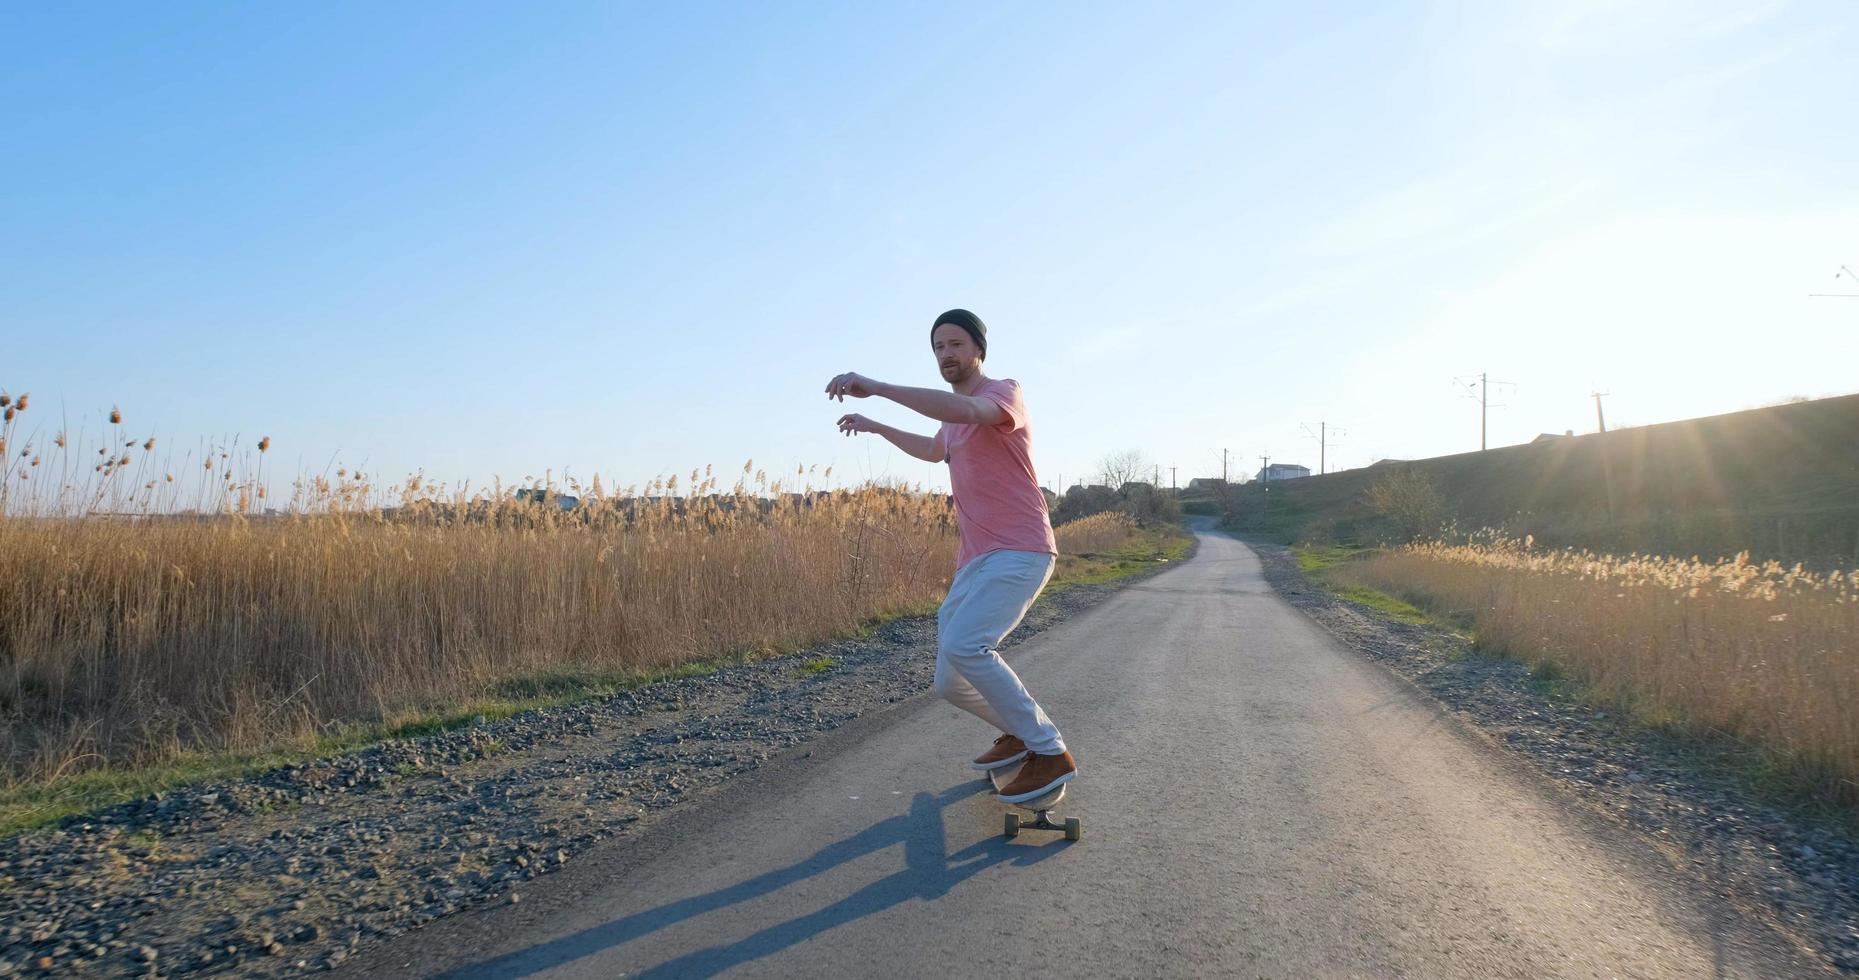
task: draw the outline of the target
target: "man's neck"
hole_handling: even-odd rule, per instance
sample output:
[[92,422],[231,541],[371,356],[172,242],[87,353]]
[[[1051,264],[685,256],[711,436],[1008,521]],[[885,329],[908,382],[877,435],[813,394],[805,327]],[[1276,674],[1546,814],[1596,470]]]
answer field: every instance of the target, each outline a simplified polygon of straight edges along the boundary
[[982,371],[977,370],[974,375],[962,382],[951,385],[951,389],[954,393],[964,395],[972,395],[981,386],[990,380]]

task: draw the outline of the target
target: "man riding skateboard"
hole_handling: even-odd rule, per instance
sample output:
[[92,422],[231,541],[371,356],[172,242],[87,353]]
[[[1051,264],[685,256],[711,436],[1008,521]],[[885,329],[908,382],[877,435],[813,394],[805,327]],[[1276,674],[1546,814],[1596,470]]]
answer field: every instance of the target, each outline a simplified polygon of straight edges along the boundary
[[916,435],[849,413],[836,423],[843,433],[877,433],[908,454],[932,463],[948,461],[958,523],[959,543],[956,574],[939,612],[938,653],[934,687],[939,695],[992,725],[1003,734],[972,765],[979,770],[992,770],[1024,762],[1015,778],[1000,789],[999,800],[1013,804],[1038,798],[1075,778],[1076,765],[1054,725],[997,652],[998,645],[1017,626],[1051,576],[1058,556],[1045,501],[1031,459],[1028,419],[1021,385],[1011,379],[991,379],[981,371],[987,345],[985,324],[971,312],[959,308],[942,314],[932,324],[931,345],[949,392],[890,384],[851,373],[837,375],[825,389],[829,398],[882,396],[943,424],[933,436]]

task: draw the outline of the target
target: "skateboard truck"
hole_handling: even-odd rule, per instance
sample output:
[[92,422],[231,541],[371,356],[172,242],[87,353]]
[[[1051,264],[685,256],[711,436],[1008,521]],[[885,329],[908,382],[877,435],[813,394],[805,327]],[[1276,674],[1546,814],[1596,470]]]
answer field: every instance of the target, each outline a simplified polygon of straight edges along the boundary
[[[1056,822],[1050,818],[1051,811],[1064,797],[1066,787],[1062,784],[1053,791],[1026,801],[1010,804],[1035,815],[1031,821],[1024,821],[1019,814],[1010,812],[1004,815],[1004,837],[1015,838],[1023,830],[1038,830],[1062,832],[1068,841],[1079,841],[1082,835],[1081,821],[1077,818],[1062,818],[1062,822]],[[987,777],[997,793],[1020,769],[1017,765],[989,771]]]
[[1004,814],[1004,837],[1015,838],[1021,830],[1042,830],[1063,832],[1067,841],[1077,841],[1081,839],[1081,824],[1079,818],[1065,818],[1062,823],[1056,823],[1049,819],[1049,809],[1032,810],[1035,814],[1035,819],[1030,822],[1022,822],[1020,815],[1015,813]]

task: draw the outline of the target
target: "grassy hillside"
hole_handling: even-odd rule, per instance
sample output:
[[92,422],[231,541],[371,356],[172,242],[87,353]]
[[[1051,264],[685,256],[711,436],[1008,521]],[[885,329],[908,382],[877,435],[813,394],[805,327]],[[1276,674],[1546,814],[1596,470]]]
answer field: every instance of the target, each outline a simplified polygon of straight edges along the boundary
[[1403,466],[1430,478],[1443,496],[1443,517],[1466,529],[1492,527],[1535,536],[1540,544],[1713,557],[1748,550],[1754,557],[1850,566],[1859,562],[1859,394],[1697,419],[1368,468],[1309,478],[1233,488],[1225,502],[1227,526],[1282,541],[1367,542],[1381,538],[1388,526],[1362,499],[1366,487]]

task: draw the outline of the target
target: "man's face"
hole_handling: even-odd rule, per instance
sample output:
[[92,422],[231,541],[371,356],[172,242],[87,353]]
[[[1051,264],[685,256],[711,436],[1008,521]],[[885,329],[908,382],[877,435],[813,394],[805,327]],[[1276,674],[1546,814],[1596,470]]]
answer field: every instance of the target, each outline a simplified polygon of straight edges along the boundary
[[947,384],[959,384],[971,378],[979,369],[982,359],[980,351],[967,331],[957,325],[944,323],[937,326],[932,333],[932,347],[942,376]]

